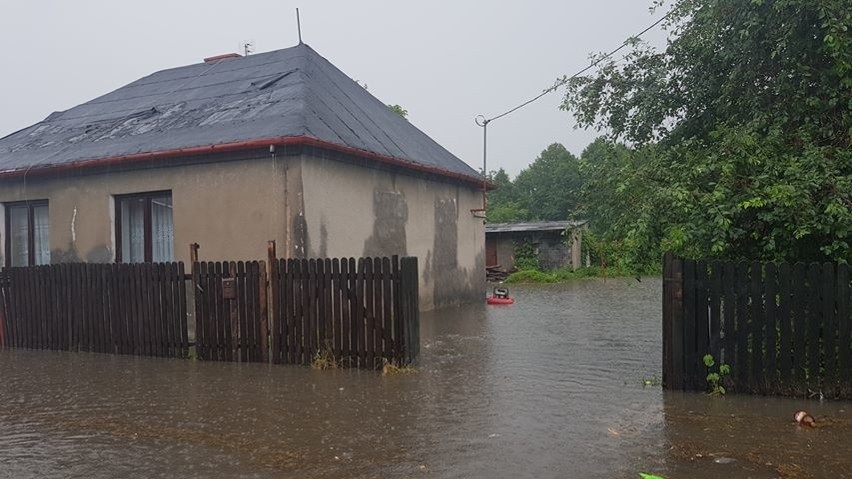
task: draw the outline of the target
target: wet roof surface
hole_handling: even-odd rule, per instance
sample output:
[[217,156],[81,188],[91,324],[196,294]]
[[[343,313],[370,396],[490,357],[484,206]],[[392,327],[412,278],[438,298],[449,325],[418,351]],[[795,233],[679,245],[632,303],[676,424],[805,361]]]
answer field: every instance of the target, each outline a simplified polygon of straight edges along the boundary
[[588,222],[584,219],[579,221],[558,221],[536,222],[512,223],[500,223],[486,224],[486,233],[507,233],[524,232],[547,231],[561,231],[570,228],[584,225]]
[[93,100],[62,112],[53,113],[43,121],[0,139],[0,171],[6,171],[67,164],[87,160],[271,138],[308,136],[326,142],[403,160],[461,175],[480,177],[477,172],[376,98],[307,45],[299,45],[288,49],[159,71]]

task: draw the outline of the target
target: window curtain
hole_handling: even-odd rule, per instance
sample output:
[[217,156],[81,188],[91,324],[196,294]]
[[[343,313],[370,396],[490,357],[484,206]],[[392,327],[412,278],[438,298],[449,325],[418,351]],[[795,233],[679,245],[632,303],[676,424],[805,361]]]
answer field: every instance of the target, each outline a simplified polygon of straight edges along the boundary
[[145,204],[146,200],[143,198],[129,198],[121,200],[121,232],[122,262],[127,263],[145,262],[144,250],[145,230],[144,224],[145,210]]
[[48,206],[44,205],[35,207],[33,209],[34,225],[33,229],[34,237],[35,261],[35,265],[46,265],[50,264],[49,224]]
[[29,260],[29,249],[28,206],[13,206],[8,208],[10,231],[10,239],[11,259],[10,264],[14,267],[19,267],[28,266]]
[[173,261],[173,212],[171,195],[151,198],[152,250],[152,262],[169,262]]

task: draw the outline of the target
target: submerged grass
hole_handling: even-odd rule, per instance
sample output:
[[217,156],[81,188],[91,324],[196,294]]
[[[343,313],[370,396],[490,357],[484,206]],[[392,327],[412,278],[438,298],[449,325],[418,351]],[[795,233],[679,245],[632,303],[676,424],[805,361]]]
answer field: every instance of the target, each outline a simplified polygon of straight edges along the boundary
[[414,373],[418,372],[416,368],[410,364],[406,365],[397,365],[390,362],[385,361],[382,370],[382,375],[397,374],[407,374]]
[[311,361],[311,367],[314,369],[321,370],[338,369],[342,367],[342,364],[335,357],[332,353],[326,350],[318,350]]

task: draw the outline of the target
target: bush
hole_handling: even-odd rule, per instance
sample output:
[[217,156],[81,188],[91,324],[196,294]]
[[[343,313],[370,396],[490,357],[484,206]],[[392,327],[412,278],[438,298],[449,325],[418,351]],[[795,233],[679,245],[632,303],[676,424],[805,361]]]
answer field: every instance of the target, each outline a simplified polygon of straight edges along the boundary
[[554,283],[586,278],[609,277],[623,277],[634,276],[634,273],[628,270],[620,268],[608,268],[604,269],[597,267],[581,268],[577,270],[572,270],[569,266],[548,272],[543,272],[539,270],[522,270],[512,274],[506,279],[505,283]]
[[514,267],[520,271],[537,270],[541,269],[535,249],[531,243],[525,241],[523,242],[515,242],[514,247]]

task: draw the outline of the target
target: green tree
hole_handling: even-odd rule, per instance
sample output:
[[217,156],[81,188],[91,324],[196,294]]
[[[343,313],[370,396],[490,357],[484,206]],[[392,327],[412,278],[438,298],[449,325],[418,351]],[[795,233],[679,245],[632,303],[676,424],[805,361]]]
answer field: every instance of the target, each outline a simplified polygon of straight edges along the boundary
[[685,256],[800,261],[852,261],[852,69],[852,9],[848,0],[675,0],[665,24],[670,33],[666,48],[660,52],[638,41],[624,59],[604,60],[595,74],[570,81],[562,107],[573,112],[580,126],[608,130],[610,139],[626,142],[631,149],[596,146],[588,157],[603,157],[600,169],[584,159],[584,172],[589,180],[583,202],[597,228],[611,228],[629,248],[635,248],[636,262],[667,249]]
[[489,203],[486,216],[489,223],[512,223],[525,221],[529,219],[530,215],[528,211],[515,202],[510,201],[493,205]]
[[582,182],[580,175],[579,160],[559,143],[554,143],[544,150],[530,166],[520,172],[513,184],[514,199],[522,208],[527,210],[534,219],[541,220],[564,220],[572,217],[576,209]]
[[641,174],[642,168],[649,160],[621,144],[612,142],[602,137],[587,146],[580,158],[580,169],[584,181],[578,213],[581,217],[590,219],[589,227],[592,231],[584,239],[584,246],[588,246],[595,262],[602,261],[609,265],[631,270],[646,271],[654,270],[661,253],[658,241],[659,233],[657,229],[659,224],[653,202],[649,201],[649,184]]
[[489,182],[497,188],[489,192],[488,199],[489,204],[497,206],[516,201],[515,190],[512,180],[504,169],[500,168],[499,170],[489,172],[488,177]]
[[389,104],[387,105],[389,109],[403,118],[406,119],[409,113],[408,110],[397,104]]

